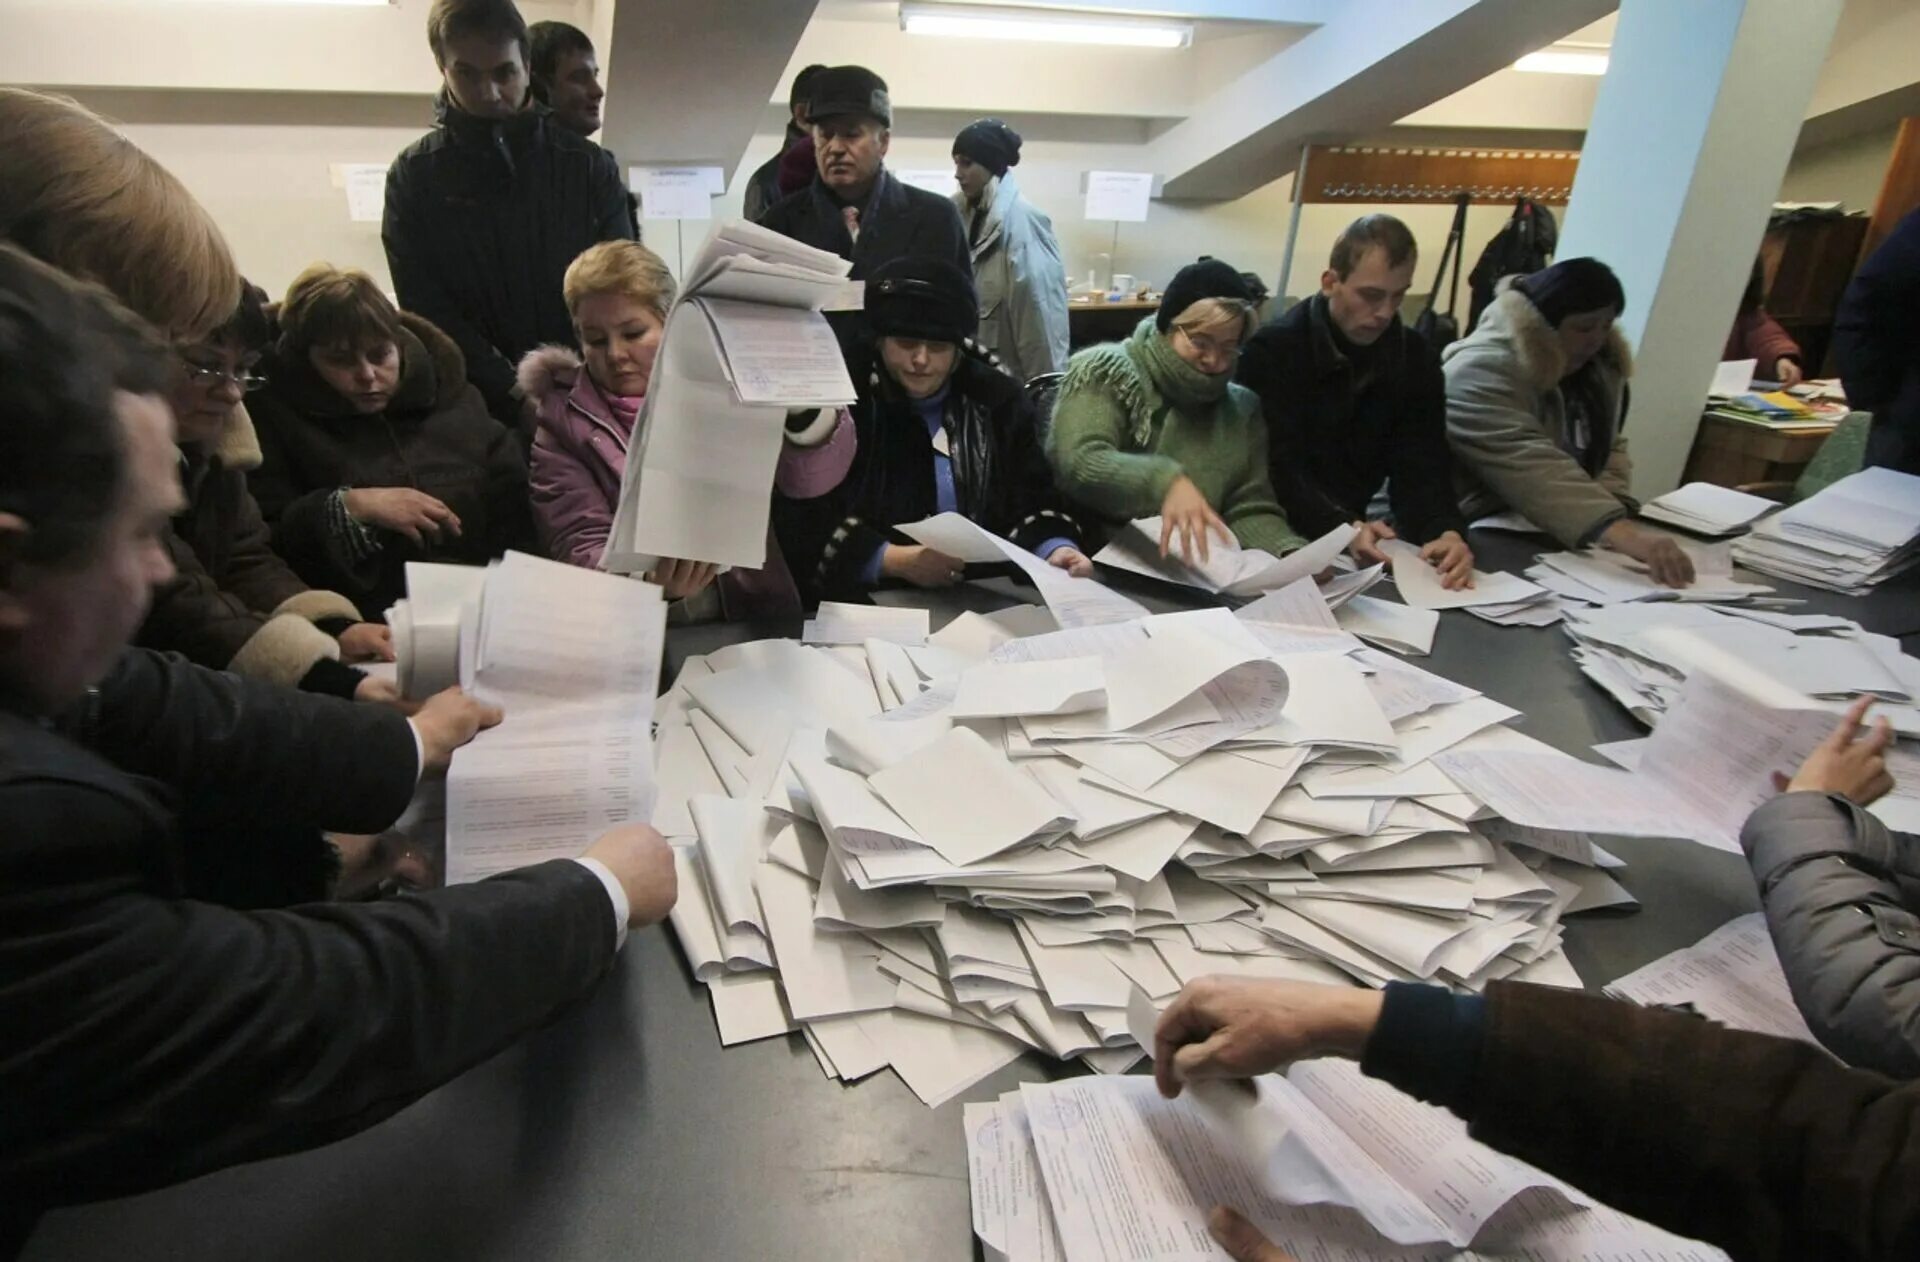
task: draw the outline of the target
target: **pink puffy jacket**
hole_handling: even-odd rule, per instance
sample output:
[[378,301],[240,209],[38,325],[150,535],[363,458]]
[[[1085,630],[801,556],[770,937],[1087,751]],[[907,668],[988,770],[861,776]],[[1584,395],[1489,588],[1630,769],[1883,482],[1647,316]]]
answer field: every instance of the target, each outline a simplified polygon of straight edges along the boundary
[[[597,569],[606,546],[619,498],[631,430],[589,378],[577,353],[566,347],[544,346],[529,353],[518,366],[517,379],[522,392],[537,403],[538,418],[529,467],[533,516],[544,547],[555,560]],[[811,498],[832,490],[845,476],[855,452],[855,429],[845,409],[802,434],[789,433],[776,470],[775,492],[797,498]],[[760,571],[730,570],[719,582],[723,610],[731,620],[797,616],[801,609],[798,593],[770,530],[766,564]]]

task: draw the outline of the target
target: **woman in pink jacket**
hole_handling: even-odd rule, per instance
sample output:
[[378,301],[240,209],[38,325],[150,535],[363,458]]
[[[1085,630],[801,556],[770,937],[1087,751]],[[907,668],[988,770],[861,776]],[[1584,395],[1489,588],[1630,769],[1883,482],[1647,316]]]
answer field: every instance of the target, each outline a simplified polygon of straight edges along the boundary
[[[585,356],[555,345],[529,352],[518,367],[519,388],[538,405],[538,420],[529,465],[534,520],[546,549],[555,559],[589,568],[599,567],[616,511],[628,447],[641,409],[674,291],[674,282],[662,259],[635,241],[615,240],[590,247],[569,266],[563,290]],[[681,603],[681,616],[695,620],[719,617],[745,619],[796,616],[802,611],[797,588],[770,532],[765,566],[758,571],[732,570],[715,582],[712,564],[664,559],[648,577]],[[854,430],[845,410],[790,415],[785,445],[776,474],[775,493],[810,499],[836,488],[850,466],[855,448]]]
[[1804,379],[1803,352],[1797,342],[1763,307],[1764,274],[1762,261],[1756,258],[1748,284],[1744,292],[1721,357],[1723,361],[1754,359],[1757,363],[1755,372],[1758,379],[1777,381],[1784,387],[1796,386]]

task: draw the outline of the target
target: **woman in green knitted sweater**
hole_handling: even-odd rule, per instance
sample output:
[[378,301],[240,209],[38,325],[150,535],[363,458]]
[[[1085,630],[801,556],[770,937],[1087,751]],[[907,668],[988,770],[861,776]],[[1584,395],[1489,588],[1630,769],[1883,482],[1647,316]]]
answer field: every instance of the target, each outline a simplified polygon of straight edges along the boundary
[[1210,535],[1281,556],[1306,542],[1289,526],[1269,481],[1266,431],[1255,394],[1231,381],[1241,344],[1254,328],[1253,303],[1238,272],[1216,259],[1183,267],[1168,287],[1157,315],[1143,320],[1126,342],[1090,347],[1072,356],[1060,387],[1052,420],[1049,454],[1060,488],[1072,499],[1118,522],[1160,515],[1162,556],[1176,539],[1183,558],[1208,558]]

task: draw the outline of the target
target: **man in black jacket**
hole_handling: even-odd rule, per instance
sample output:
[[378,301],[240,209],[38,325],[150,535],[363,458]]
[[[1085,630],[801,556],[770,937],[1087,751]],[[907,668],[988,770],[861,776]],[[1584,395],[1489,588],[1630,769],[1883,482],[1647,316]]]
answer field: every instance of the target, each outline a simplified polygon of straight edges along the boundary
[[[1359,560],[1381,561],[1378,540],[1405,535],[1440,572],[1444,586],[1457,589],[1471,581],[1472,557],[1452,485],[1451,460],[1445,434],[1445,386],[1437,354],[1397,317],[1417,264],[1414,238],[1401,220],[1378,214],[1355,220],[1336,240],[1320,291],[1255,333],[1243,350],[1236,380],[1258,393],[1270,434],[1272,483],[1289,520],[1308,536],[1319,536],[1347,521],[1362,527],[1351,549]],[[1367,520],[1368,506],[1385,482],[1388,488],[1395,524]]]
[[525,353],[544,343],[572,344],[574,333],[562,293],[564,270],[582,251],[601,240],[635,237],[627,193],[615,159],[599,146],[558,124],[544,105],[529,100],[528,28],[510,0],[436,0],[428,18],[430,43],[445,82],[436,106],[436,129],[401,153],[388,172],[382,236],[400,307],[424,316],[455,339],[467,361],[468,374],[497,418],[530,436],[532,422],[513,395],[514,367]]
[[1834,353],[1849,403],[1856,409],[1873,413],[1873,422],[1868,441],[1866,464],[1920,474],[1920,209],[1905,216],[1858,269],[1845,292],[1835,316]]
[[887,85],[879,76],[861,66],[839,66],[818,71],[808,85],[808,114],[815,144],[817,176],[813,184],[776,203],[760,221],[767,228],[852,261],[852,278],[863,280],[885,262],[909,255],[932,255],[950,260],[970,279],[973,271],[963,223],[949,199],[896,181],[883,166],[890,141],[891,109]]
[[168,519],[181,501],[172,419],[162,395],[173,371],[167,350],[101,293],[0,245],[0,372],[9,400],[0,417],[0,1031],[0,1257],[12,1256],[42,1209],[162,1186],[232,1164],[325,1143],[368,1126],[510,1043],[589,991],[609,966],[627,927],[663,917],[675,893],[671,853],[651,828],[615,829],[578,860],[543,864],[480,883],[387,902],[244,912],[195,898],[188,883],[205,853],[249,837],[256,864],[295,854],[298,829],[378,833],[407,807],[419,775],[444,771],[454,749],[501,716],[450,690],[412,717],[204,670],[127,645],[154,585],[169,578]]

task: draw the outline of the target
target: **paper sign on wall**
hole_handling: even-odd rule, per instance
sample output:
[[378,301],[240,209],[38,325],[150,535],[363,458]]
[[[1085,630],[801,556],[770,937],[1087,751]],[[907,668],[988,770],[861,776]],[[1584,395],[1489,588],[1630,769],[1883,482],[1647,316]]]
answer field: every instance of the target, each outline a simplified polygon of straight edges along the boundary
[[384,164],[344,163],[331,165],[330,172],[334,185],[345,190],[350,222],[381,222],[383,215],[385,186],[388,167]]
[[1154,176],[1150,173],[1110,171],[1089,171],[1087,178],[1087,190],[1084,217],[1090,220],[1107,220],[1127,222],[1142,222],[1147,220]]
[[946,197],[956,192],[958,188],[952,167],[940,168],[915,169],[911,168],[889,169],[890,174],[902,183]]
[[636,166],[629,169],[629,187],[640,196],[643,220],[709,220],[712,216],[712,188],[724,181],[720,167],[666,167]]

